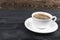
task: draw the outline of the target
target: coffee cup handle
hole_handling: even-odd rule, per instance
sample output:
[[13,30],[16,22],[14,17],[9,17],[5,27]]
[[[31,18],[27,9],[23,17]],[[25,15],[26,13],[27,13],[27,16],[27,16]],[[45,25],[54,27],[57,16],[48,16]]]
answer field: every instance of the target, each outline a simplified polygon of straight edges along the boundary
[[58,20],[57,19],[56,15],[55,17],[54,15],[52,19],[54,20],[52,21],[54,21]]

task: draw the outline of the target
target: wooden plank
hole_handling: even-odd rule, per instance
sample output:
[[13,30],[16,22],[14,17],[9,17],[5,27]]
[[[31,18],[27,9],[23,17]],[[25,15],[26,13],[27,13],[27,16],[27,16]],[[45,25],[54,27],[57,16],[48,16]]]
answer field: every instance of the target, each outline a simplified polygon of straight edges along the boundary
[[60,1],[56,0],[0,0],[0,9],[36,9],[43,8],[50,9],[48,8],[53,9],[60,8]]

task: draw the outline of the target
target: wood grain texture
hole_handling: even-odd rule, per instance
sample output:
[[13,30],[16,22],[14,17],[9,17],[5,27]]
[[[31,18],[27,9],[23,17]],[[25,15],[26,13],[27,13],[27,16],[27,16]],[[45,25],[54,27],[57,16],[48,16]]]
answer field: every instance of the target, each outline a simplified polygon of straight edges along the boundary
[[[10,10],[0,10],[0,40],[60,40],[60,9],[56,10],[52,10],[48,9],[49,10],[43,9],[39,9],[41,10],[22,10],[24,11],[20,10],[14,10],[16,11],[12,10],[14,11]],[[25,27],[24,23],[27,18],[31,17],[31,14],[36,11],[42,11],[50,13],[53,15],[57,16],[58,20],[55,22],[57,22],[59,27],[57,31],[53,33],[48,34],[44,34],[36,33],[32,32],[25,28]]]
[[45,8],[49,9],[49,8],[53,9],[51,8],[60,8],[60,0],[0,0],[0,9],[34,9]]

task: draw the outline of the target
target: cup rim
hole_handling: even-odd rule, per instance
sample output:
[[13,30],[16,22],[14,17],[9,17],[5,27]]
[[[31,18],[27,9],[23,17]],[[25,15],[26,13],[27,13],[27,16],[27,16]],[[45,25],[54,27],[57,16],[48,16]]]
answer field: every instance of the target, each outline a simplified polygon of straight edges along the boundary
[[[52,15],[50,13],[46,12],[36,12],[32,13],[32,18],[36,20],[45,21],[53,20],[52,19]],[[38,19],[34,17],[33,16],[38,13],[39,14],[44,14],[50,16],[50,19],[46,20],[45,18],[45,20],[41,19]]]

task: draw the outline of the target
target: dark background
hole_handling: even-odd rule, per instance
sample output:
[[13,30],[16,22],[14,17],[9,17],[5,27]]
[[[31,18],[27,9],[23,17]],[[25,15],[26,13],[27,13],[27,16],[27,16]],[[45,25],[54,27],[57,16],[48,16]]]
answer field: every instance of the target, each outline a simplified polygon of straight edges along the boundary
[[32,32],[25,28],[24,23],[24,22],[27,18],[31,17],[31,14],[36,11],[40,11],[52,13],[50,14],[57,16],[57,18],[58,18],[56,22],[57,22],[59,26],[60,26],[60,9],[53,9],[55,10],[49,9],[50,10],[46,9],[41,9],[39,10],[0,10],[0,40],[60,40],[60,27],[59,28],[56,32],[48,34],[40,34]]

